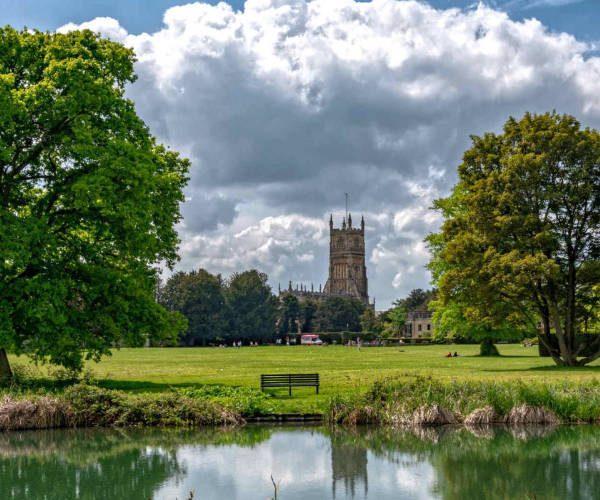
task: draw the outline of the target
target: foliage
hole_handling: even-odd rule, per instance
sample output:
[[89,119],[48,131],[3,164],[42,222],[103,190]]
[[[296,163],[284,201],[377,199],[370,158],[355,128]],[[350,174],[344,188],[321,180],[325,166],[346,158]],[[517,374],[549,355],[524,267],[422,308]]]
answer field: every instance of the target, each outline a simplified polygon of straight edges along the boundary
[[352,298],[336,297],[331,297],[319,304],[316,314],[316,327],[318,331],[330,332],[343,331],[350,331],[357,332],[361,331],[361,324],[360,319],[365,309],[365,305],[360,300]]
[[170,277],[164,287],[159,288],[158,300],[167,310],[180,312],[187,320],[188,326],[181,339],[188,345],[203,345],[212,340],[226,337],[228,329],[228,316],[223,285],[220,275],[214,276],[202,269],[188,273],[179,272]]
[[480,356],[500,356],[499,352],[497,348],[494,344],[493,339],[489,337],[485,337],[482,341],[480,345]]
[[435,309],[431,320],[436,326],[434,330],[434,340],[439,342],[447,339],[459,342],[471,341],[484,343],[488,340],[495,341],[501,340],[512,341],[520,341],[527,335],[536,335],[535,330],[520,330],[505,324],[502,327],[492,328],[482,323],[474,323],[467,320],[463,312],[466,306],[455,302],[450,302],[443,304],[439,301],[432,301],[429,306]]
[[388,312],[387,317],[390,321],[392,328],[393,333],[395,336],[399,336],[406,321],[407,315],[405,310],[403,306],[396,306]]
[[165,392],[158,394],[140,394],[134,395],[119,391],[81,384],[68,387],[65,391],[50,398],[45,396],[34,396],[29,399],[5,397],[0,403],[0,430],[9,429],[30,429],[63,426],[69,427],[108,426],[136,426],[140,425],[155,426],[203,425],[232,424],[243,423],[243,418],[232,408],[226,408],[217,402],[206,399],[194,398],[171,392]]
[[411,312],[415,310],[427,309],[430,301],[434,300],[437,292],[435,289],[429,290],[423,290],[419,288],[411,291],[408,296],[402,299],[398,299],[393,302],[393,307],[402,307],[407,312]]
[[155,142],[143,121],[136,115],[133,103],[124,97],[126,84],[135,81],[133,51],[86,30],[62,34],[12,30],[9,26],[0,30],[0,222],[2,260],[0,264],[0,358],[4,358],[4,349],[78,370],[86,358],[96,360],[109,353],[112,343],[143,345],[147,338],[158,340],[177,335],[183,323],[154,302],[155,266],[161,261],[171,267],[177,258],[177,234],[173,226],[180,220],[179,206],[190,163]]
[[[585,365],[600,356],[600,342],[594,354],[580,359],[573,341],[578,325],[600,305],[594,289],[600,279],[600,135],[594,130],[581,130],[578,122],[571,116],[548,113],[543,115],[527,114],[519,121],[511,117],[505,124],[503,134],[486,134],[482,137],[472,136],[472,148],[465,152],[459,171],[459,182],[450,197],[434,203],[445,218],[441,233],[427,239],[434,253],[430,269],[439,288],[442,305],[454,302],[461,304],[462,312],[469,322],[482,324],[489,329],[509,325],[513,328],[535,330],[541,322],[540,341],[548,345],[555,362],[560,365]],[[552,333],[558,338],[558,348],[551,347],[548,337]]]
[[302,321],[302,332],[307,333],[312,332],[314,327],[314,320],[318,306],[318,302],[309,299],[300,304],[300,314]]
[[374,308],[367,307],[361,315],[360,317],[361,331],[364,332],[372,332],[381,333],[383,326],[375,314]]
[[275,334],[275,324],[277,315],[278,299],[271,293],[271,289],[267,283],[267,275],[255,270],[251,270],[240,273],[234,273],[230,279],[226,291],[226,298],[229,310],[230,322],[230,337],[258,341],[272,340]]
[[286,294],[281,301],[280,311],[279,330],[279,334],[295,333],[299,330],[295,321],[298,321],[300,316],[300,306],[297,297],[291,294]]
[[341,423],[358,414],[368,419],[368,423],[398,424],[410,420],[419,408],[430,408],[438,405],[449,410],[460,422],[473,411],[480,408],[492,407],[496,414],[496,422],[502,422],[514,408],[522,405],[549,410],[563,422],[596,422],[600,416],[600,383],[594,380],[587,382],[537,382],[521,380],[501,381],[445,381],[422,377],[405,377],[400,379],[390,378],[376,382],[365,393],[332,398],[328,412],[331,421]]
[[252,417],[256,415],[263,415],[272,413],[274,409],[271,396],[270,395],[255,388],[220,385],[204,385],[199,387],[178,389],[178,393],[187,398],[200,399],[207,400],[218,404],[226,408],[233,410],[244,417]]

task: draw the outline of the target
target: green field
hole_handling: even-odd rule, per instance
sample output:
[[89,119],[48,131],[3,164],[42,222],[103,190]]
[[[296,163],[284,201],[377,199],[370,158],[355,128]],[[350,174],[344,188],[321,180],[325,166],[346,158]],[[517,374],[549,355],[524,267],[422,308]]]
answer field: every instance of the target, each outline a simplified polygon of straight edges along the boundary
[[[185,387],[203,384],[220,384],[259,387],[260,373],[320,373],[322,387],[318,397],[313,388],[294,388],[292,398],[287,397],[287,389],[269,390],[274,397],[278,411],[308,411],[319,410],[326,399],[333,394],[364,389],[372,382],[383,377],[398,377],[406,375],[430,376],[441,379],[508,379],[512,378],[546,380],[588,380],[600,376],[600,359],[584,368],[560,368],[555,366],[550,358],[539,358],[536,348],[524,348],[519,345],[498,345],[502,356],[498,358],[483,358],[478,356],[479,347],[475,345],[459,345],[445,346],[364,347],[359,351],[354,347],[332,346],[276,346],[231,348],[128,348],[116,350],[101,362],[88,364],[100,386],[137,392],[162,391],[170,388]],[[459,352],[460,357],[447,359],[443,356],[450,350]],[[11,357],[12,363],[25,363],[24,358]]]

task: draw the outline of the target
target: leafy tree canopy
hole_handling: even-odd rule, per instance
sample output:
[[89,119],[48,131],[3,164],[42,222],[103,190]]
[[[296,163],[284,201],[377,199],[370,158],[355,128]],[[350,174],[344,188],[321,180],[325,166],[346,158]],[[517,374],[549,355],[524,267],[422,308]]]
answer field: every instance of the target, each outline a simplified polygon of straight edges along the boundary
[[442,306],[452,302],[461,304],[461,312],[471,324],[481,323],[490,329],[507,325],[534,330],[541,324],[540,341],[547,346],[555,362],[562,365],[583,365],[600,357],[600,336],[595,341],[593,355],[582,358],[574,337],[584,318],[582,310],[590,317],[599,304],[594,289],[600,281],[600,136],[596,130],[585,129],[571,116],[547,113],[543,115],[526,114],[521,120],[510,118],[505,125],[503,134],[486,134],[482,137],[472,136],[472,148],[466,151],[459,169],[459,182],[450,197],[436,202],[435,206],[445,218],[441,233],[428,238],[433,255],[430,267],[439,290]]
[[267,282],[267,274],[254,270],[241,273],[234,273],[229,281],[226,292],[226,299],[229,307],[230,323],[230,334],[235,338],[255,341],[262,340],[270,340],[274,337],[278,305],[278,299],[271,293],[271,289]]
[[427,309],[429,302],[434,299],[436,295],[436,289],[429,290],[425,290],[418,288],[411,291],[408,296],[402,299],[398,299],[393,302],[393,307],[402,307],[405,312],[409,312],[421,309]]
[[203,269],[189,273],[179,272],[170,277],[164,286],[159,290],[159,301],[167,310],[180,312],[188,321],[187,329],[182,337],[182,341],[189,345],[205,344],[209,341],[226,337],[228,329],[227,312],[227,305],[225,301],[225,293],[220,275],[214,276]]
[[358,299],[339,297],[331,297],[319,304],[316,315],[318,331],[329,332],[333,332],[348,331],[357,332],[361,331],[361,316],[365,309],[365,305]]
[[117,342],[141,346],[147,338],[159,339],[176,334],[182,325],[154,301],[156,274],[153,266],[162,261],[169,267],[175,262],[178,239],[174,226],[180,219],[179,207],[190,163],[156,142],[124,93],[127,84],[135,81],[133,51],[88,31],[77,31],[64,34],[17,31],[9,27],[0,30],[0,250],[2,254],[0,261],[0,351],[2,375],[10,376],[4,349],[72,368],[80,368],[84,359],[99,359]]
[[279,334],[296,333],[298,329],[296,322],[300,317],[300,305],[297,297],[291,294],[286,294],[282,299],[280,307],[279,330]]

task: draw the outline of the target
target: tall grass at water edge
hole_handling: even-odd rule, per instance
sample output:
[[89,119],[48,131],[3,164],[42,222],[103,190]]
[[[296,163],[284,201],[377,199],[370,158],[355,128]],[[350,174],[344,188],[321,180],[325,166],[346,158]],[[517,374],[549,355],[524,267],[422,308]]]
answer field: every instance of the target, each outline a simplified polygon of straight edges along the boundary
[[423,377],[401,377],[377,381],[363,394],[339,395],[331,399],[327,413],[330,422],[348,424],[376,423],[381,424],[407,424],[414,423],[435,424],[458,423],[462,422],[482,424],[499,422],[520,423],[571,423],[598,422],[600,418],[600,383],[596,381],[545,382],[520,380],[500,381],[444,381]]

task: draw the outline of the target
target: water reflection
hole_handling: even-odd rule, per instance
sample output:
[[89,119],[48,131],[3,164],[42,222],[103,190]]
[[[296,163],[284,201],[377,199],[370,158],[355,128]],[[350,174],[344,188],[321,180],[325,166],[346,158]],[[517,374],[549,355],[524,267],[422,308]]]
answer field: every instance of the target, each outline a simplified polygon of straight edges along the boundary
[[0,499],[165,499],[186,498],[189,491],[195,491],[195,497],[208,500],[265,499],[273,494],[270,475],[281,482],[280,500],[343,499],[490,499],[507,498],[580,499],[597,498],[600,490],[600,428],[596,426],[549,428],[451,428],[398,430],[366,428],[355,429],[247,427],[243,429],[175,430],[76,430],[0,433]]
[[336,498],[336,489],[339,483],[343,484],[345,497],[355,497],[356,489],[357,484],[362,483],[364,490],[364,496],[367,497],[368,491],[367,448],[348,440],[345,436],[339,433],[333,433],[330,435],[331,443],[332,494]]

